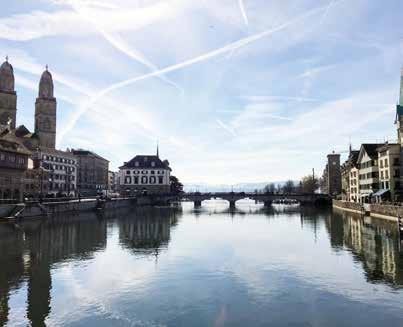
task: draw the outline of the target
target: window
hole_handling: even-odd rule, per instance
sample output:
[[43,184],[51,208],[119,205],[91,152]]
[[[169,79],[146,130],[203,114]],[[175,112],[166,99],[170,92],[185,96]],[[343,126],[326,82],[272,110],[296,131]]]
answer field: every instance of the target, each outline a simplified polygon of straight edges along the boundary
[[148,182],[148,177],[147,176],[143,176],[141,179],[141,183],[143,184],[147,184]]
[[153,170],[149,172],[153,175],[155,174],[155,171]]
[[130,175],[130,171],[128,169],[126,172],[127,175]]
[[142,173],[143,174],[148,174],[148,171],[147,170],[143,170]]
[[151,167],[155,167],[155,162],[153,160],[151,163]]
[[139,166],[139,162],[136,161],[135,164],[136,168],[137,167]]
[[385,162],[385,167],[389,166],[388,165],[388,159],[386,157]]
[[151,176],[150,179],[150,184],[155,184],[156,182],[156,177],[155,176]]
[[133,178],[134,180],[134,184],[139,184],[139,177],[138,176],[134,176]]
[[163,176],[158,176],[158,182],[159,184],[163,184]]
[[125,177],[125,184],[131,184],[131,177]]

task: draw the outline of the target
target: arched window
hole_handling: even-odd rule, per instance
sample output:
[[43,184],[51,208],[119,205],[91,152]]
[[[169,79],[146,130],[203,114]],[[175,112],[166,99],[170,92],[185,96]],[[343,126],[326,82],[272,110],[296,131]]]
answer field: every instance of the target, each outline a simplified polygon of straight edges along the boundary
[[146,176],[142,176],[141,181],[142,184],[147,184],[148,182],[148,177]]

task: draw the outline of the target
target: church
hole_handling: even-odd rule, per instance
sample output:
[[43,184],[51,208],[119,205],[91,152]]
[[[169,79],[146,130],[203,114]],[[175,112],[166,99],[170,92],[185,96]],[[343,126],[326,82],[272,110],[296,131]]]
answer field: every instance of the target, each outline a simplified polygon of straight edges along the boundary
[[34,132],[29,131],[24,125],[17,126],[17,94],[15,90],[14,70],[7,57],[5,62],[0,67],[0,198],[21,198],[30,194],[54,195],[74,195],[76,190],[77,162],[74,154],[70,151],[61,151],[56,149],[56,126],[57,102],[54,96],[54,89],[53,78],[47,67],[40,77],[38,95],[35,102]]

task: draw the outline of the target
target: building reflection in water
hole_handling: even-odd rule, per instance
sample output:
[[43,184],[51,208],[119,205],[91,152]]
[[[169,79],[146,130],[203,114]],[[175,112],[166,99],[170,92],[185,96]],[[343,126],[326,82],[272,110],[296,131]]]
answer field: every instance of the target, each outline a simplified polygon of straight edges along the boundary
[[397,232],[397,227],[395,223],[368,217],[364,217],[344,212],[334,212],[333,217],[327,220],[327,227],[330,233],[331,244],[336,249],[347,248],[353,253],[355,260],[362,263],[368,282],[384,282],[399,288],[403,287],[403,258],[401,254],[399,236]]
[[120,217],[117,221],[119,228],[119,241],[122,247],[131,250],[137,255],[154,255],[158,256],[160,249],[166,248],[170,239],[170,234],[171,228],[177,224],[179,208],[162,208],[138,208],[128,216]]
[[51,290],[52,286],[51,269],[53,265],[73,258],[83,260],[91,258],[94,252],[106,248],[106,221],[97,219],[95,215],[90,214],[82,216],[68,216],[51,218],[21,223],[20,225],[0,224],[0,310],[0,327],[8,322],[9,308],[8,303],[10,292],[20,287],[23,282],[27,281],[27,318],[31,326],[45,326],[45,321],[51,310]]

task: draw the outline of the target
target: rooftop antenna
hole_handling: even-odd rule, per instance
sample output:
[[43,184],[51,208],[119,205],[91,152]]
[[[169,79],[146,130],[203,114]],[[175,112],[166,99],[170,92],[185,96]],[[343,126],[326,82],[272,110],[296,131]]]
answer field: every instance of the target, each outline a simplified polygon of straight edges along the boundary
[[159,159],[159,141],[157,141],[157,149],[156,154]]

